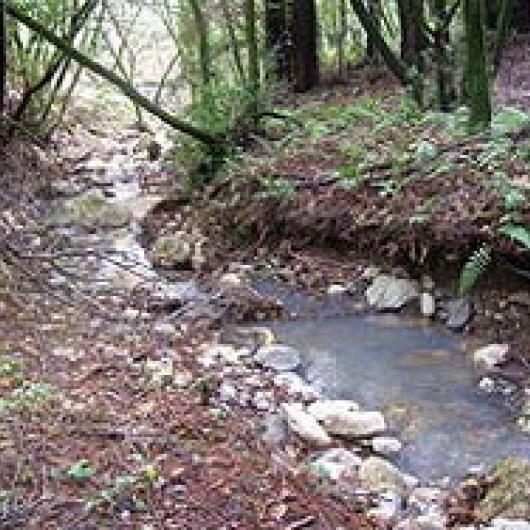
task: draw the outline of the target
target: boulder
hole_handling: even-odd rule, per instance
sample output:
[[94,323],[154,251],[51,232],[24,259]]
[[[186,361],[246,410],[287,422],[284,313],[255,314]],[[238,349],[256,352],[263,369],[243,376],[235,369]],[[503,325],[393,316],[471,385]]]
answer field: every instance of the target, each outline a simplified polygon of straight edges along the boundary
[[488,370],[492,370],[497,366],[505,362],[509,349],[509,344],[491,344],[476,350],[473,354],[473,360],[476,367]]
[[326,451],[310,463],[310,466],[317,474],[325,476],[330,479],[336,481],[345,478],[349,478],[356,477],[359,468],[362,463],[362,459],[350,451],[343,448],[334,448]]
[[404,489],[407,485],[406,477],[400,471],[396,466],[384,459],[376,456],[372,456],[363,461],[359,469],[359,478],[363,486],[371,490],[382,490],[386,489],[393,490],[397,490]]
[[330,434],[337,435],[352,439],[363,438],[368,438],[384,432],[386,428],[385,420],[382,414],[376,411],[368,411],[338,410],[336,413],[328,415],[321,421],[322,425]]
[[374,452],[386,457],[393,456],[401,450],[402,446],[401,442],[397,438],[389,437],[374,437],[371,442],[372,448]]
[[152,247],[151,254],[153,263],[157,266],[169,269],[184,269],[191,268],[191,261],[193,254],[193,246],[190,241],[188,235],[182,232],[178,232],[174,234],[160,236],[154,243]]
[[445,309],[446,309],[446,317],[445,321],[448,328],[456,331],[463,329],[470,320],[472,315],[472,309],[470,301],[462,297],[462,299],[458,299],[447,302]]
[[387,275],[381,275],[376,277],[372,284],[366,291],[366,295],[369,305],[381,311],[393,311],[398,310],[413,300],[418,296],[418,289],[416,283],[406,279],[402,279]]
[[313,416],[304,411],[302,403],[285,403],[282,407],[289,429],[304,440],[318,446],[328,446],[331,442],[331,438]]
[[274,378],[274,384],[279,387],[283,387],[287,392],[288,394],[293,395],[299,394],[304,401],[308,401],[319,397],[319,392],[306,382],[297,374],[293,372],[280,372]]
[[277,344],[278,345],[263,346],[259,348],[256,354],[255,359],[257,363],[267,368],[270,368],[279,371],[292,371],[297,369],[301,364],[301,358],[299,352],[295,349],[288,346]]
[[345,412],[358,411],[360,407],[357,403],[349,400],[319,400],[307,406],[308,413],[315,417],[318,421],[323,422],[337,415],[337,414]]
[[530,522],[525,520],[519,519],[513,519],[497,518],[492,520],[490,526],[486,527],[495,530],[530,530]]
[[436,311],[436,302],[434,297],[431,293],[427,292],[423,292],[420,297],[420,308],[422,316],[429,318],[433,317]]

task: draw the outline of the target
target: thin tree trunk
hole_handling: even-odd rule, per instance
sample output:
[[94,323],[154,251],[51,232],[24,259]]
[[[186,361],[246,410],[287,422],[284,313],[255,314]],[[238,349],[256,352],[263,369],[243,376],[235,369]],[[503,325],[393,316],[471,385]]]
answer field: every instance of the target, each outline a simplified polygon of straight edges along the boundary
[[265,0],[265,30],[266,34],[265,45],[268,54],[273,64],[272,71],[278,80],[291,80],[289,53],[287,49],[287,37],[288,31],[287,24],[285,0]]
[[136,103],[171,127],[184,133],[208,145],[218,145],[224,142],[223,138],[212,134],[181,120],[153,103],[128,83],[113,72],[85,55],[73,47],[68,40],[58,36],[44,26],[38,21],[28,16],[18,7],[14,5],[8,0],[6,7],[7,14],[41,36],[79,64],[93,72],[112,84],[117,88],[134,103]]
[[383,37],[369,13],[362,0],[350,0],[353,9],[364,29],[367,34],[372,38],[374,45],[378,50],[389,69],[404,86],[409,86],[415,82],[408,76],[406,66],[394,53]]
[[245,81],[245,74],[241,57],[239,46],[236,35],[233,20],[227,0],[220,0],[222,10],[226,25],[230,46],[232,53],[235,66],[241,81]]
[[345,44],[347,36],[347,23],[346,0],[339,0],[339,25],[338,48],[338,63],[339,77],[344,80],[345,77]]
[[[369,13],[372,18],[374,25],[379,33],[381,32],[381,6],[379,0],[368,0],[368,9]],[[377,56],[378,54],[377,47],[374,41],[374,33],[367,33],[366,38],[366,56],[368,60],[373,63],[377,62]]]
[[208,24],[205,17],[198,0],[190,0],[190,6],[191,6],[199,39],[199,59],[201,71],[202,83],[204,87],[208,87],[211,79],[211,64],[210,49],[208,31]]
[[464,0],[464,20],[466,44],[466,77],[465,75],[467,101],[470,108],[469,126],[471,130],[481,129],[487,127],[491,120],[491,105],[484,32],[485,28],[485,9],[484,0]]
[[7,47],[6,24],[6,19],[5,4],[4,0],[0,0],[0,118],[4,112],[7,98]]
[[508,39],[511,24],[511,20],[513,8],[513,0],[501,0],[497,20],[496,37],[495,41],[494,56],[493,62],[495,75],[497,74],[500,67],[502,57],[502,53]]
[[251,112],[254,120],[257,120],[258,110],[258,97],[260,82],[260,78],[258,54],[258,47],[256,29],[256,16],[254,0],[245,0],[246,37],[248,49],[248,57],[249,63],[248,68],[249,88],[251,92]]

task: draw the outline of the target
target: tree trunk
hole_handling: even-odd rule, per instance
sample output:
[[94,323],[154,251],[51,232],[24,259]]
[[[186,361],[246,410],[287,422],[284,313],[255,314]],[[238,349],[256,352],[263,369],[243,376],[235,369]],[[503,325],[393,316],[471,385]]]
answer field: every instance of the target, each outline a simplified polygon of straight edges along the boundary
[[7,102],[7,46],[6,25],[5,0],[0,0],[0,118],[4,112],[5,106]]
[[381,55],[387,66],[400,82],[405,86],[413,85],[415,81],[408,76],[406,66],[392,50],[383,37],[379,28],[375,25],[373,20],[364,4],[363,0],[350,0],[353,9],[368,36],[372,39],[374,44]]
[[467,102],[470,108],[470,116],[469,121],[470,129],[475,130],[487,127],[491,120],[491,103],[485,43],[485,7],[484,0],[464,0],[464,19],[466,46],[466,73],[465,77]]
[[452,62],[452,58],[449,56],[448,47],[450,40],[449,25],[450,21],[447,20],[449,14],[446,10],[446,0],[434,0],[433,9],[433,13],[436,20],[434,34],[434,49],[436,77],[437,100],[439,109],[443,112],[448,112],[452,102],[456,99],[456,95],[454,87],[454,82]]
[[251,93],[251,113],[254,119],[257,120],[258,110],[258,98],[260,79],[258,52],[258,47],[256,29],[256,16],[254,0],[245,0],[246,37],[248,50],[248,60],[249,62],[248,69],[249,89]]
[[347,23],[346,0],[339,0],[339,32],[337,45],[338,65],[339,76],[341,80],[345,78],[345,45],[347,34]]
[[199,4],[199,0],[189,0],[192,9],[199,40],[199,60],[203,87],[209,87],[211,76],[211,68],[210,49],[208,31],[208,24],[200,5]]
[[272,68],[270,69],[277,79],[291,81],[287,45],[288,30],[287,25],[285,0],[266,0],[265,5],[265,27],[266,33],[265,44],[268,55],[272,63]]
[[292,53],[292,66],[294,85],[295,90],[299,92],[307,91],[317,85],[319,80],[317,41],[317,21],[315,0],[293,0],[293,9],[291,25],[292,44],[293,48]]
[[242,82],[245,80],[245,75],[238,42],[236,35],[232,15],[227,0],[221,0],[221,6],[227,29],[228,37],[233,57],[235,67]]
[[[380,32],[381,22],[381,9],[380,0],[368,0],[368,11],[378,32]],[[366,56],[368,60],[373,63],[377,61],[377,47],[374,41],[374,36],[371,32],[366,35]]]
[[225,139],[209,133],[181,120],[153,103],[112,71],[88,57],[73,47],[67,40],[56,35],[38,21],[26,15],[24,11],[7,1],[6,8],[7,14],[41,36],[79,64],[93,72],[112,84],[117,88],[134,103],[138,104],[148,112],[152,114],[171,127],[184,133],[198,140],[207,145],[214,146],[223,144]]

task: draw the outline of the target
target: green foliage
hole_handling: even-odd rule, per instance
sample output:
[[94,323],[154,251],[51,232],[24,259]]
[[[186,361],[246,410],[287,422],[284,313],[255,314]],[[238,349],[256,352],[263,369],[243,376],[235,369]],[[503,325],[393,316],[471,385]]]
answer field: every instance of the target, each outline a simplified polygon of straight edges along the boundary
[[82,459],[72,464],[66,469],[65,473],[68,478],[78,481],[83,481],[91,477],[95,474],[95,470],[92,465],[90,461],[86,459]]
[[474,287],[478,281],[488,268],[491,262],[491,248],[487,245],[480,246],[480,248],[473,252],[466,262],[461,272],[459,281],[458,290],[459,295],[463,296],[469,293]]
[[525,248],[530,250],[530,230],[526,227],[521,225],[507,224],[499,228],[499,233],[505,236],[510,238],[520,244]]
[[54,389],[50,384],[39,382],[24,381],[19,387],[14,390],[8,395],[0,398],[0,413],[13,411],[19,409],[19,408],[36,407],[50,399],[53,394]]
[[512,107],[504,107],[497,111],[492,118],[491,129],[495,135],[505,135],[511,133],[517,133],[530,124],[530,115],[519,109]]

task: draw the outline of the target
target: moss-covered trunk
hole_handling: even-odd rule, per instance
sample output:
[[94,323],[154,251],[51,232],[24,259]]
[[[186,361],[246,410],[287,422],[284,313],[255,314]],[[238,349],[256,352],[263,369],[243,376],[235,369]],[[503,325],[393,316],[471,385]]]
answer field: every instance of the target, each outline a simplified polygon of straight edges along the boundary
[[484,0],[464,0],[464,19],[466,46],[466,55],[465,94],[470,110],[469,124],[471,129],[476,130],[489,126],[491,119],[491,102],[488,69],[485,41],[485,7]]

